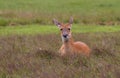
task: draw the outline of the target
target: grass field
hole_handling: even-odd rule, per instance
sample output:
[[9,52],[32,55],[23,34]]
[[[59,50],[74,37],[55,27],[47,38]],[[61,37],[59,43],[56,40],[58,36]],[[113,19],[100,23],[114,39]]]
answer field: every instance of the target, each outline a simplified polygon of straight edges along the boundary
[[100,33],[79,33],[73,34],[75,41],[79,40],[84,42],[89,45],[92,50],[91,56],[88,58],[84,57],[80,55],[67,57],[60,57],[58,51],[62,43],[61,44],[61,40],[60,35],[56,34],[36,35],[23,35],[1,36],[0,39],[0,77],[3,78],[95,78],[119,78],[120,76],[120,33],[119,35],[120,32],[108,33],[98,32]]
[[[28,35],[43,34],[58,33],[59,31],[59,29],[54,25],[55,26],[49,25],[28,25],[24,26],[12,26],[14,27],[8,26],[4,27],[0,27],[0,35],[4,36],[7,35],[14,35],[12,34],[16,35],[14,34],[22,35],[26,35],[24,34]],[[103,32],[119,32],[120,30],[120,26],[97,26],[93,25],[95,26],[91,25],[73,25],[72,30],[73,33],[88,33]]]
[[0,77],[3,78],[34,78],[38,77],[43,78],[72,78],[94,78],[92,77],[99,78],[119,78],[120,71],[120,30],[119,26],[105,26],[79,25],[73,25],[72,29],[73,33],[73,36],[76,42],[77,41],[79,40],[84,42],[89,45],[92,50],[91,56],[89,58],[79,55],[75,56],[61,57],[59,55],[58,50],[62,44],[61,38],[60,37],[59,30],[56,26],[44,25],[27,25],[25,26],[12,26],[0,27]]
[[45,1],[39,0],[26,0],[28,1],[20,0],[0,0],[0,25],[4,26],[9,25],[15,25],[22,24],[20,25],[27,24],[36,23],[45,24],[49,24],[53,23],[50,21],[54,18],[58,18],[59,20],[66,21],[68,20],[70,16],[73,16],[75,20],[75,23],[90,24],[108,25],[113,25],[120,24],[120,9],[119,11],[120,5],[119,6],[120,0],[73,0],[66,0],[68,1],[62,0],[61,1],[55,0],[51,0],[53,1],[47,0],[43,0]]
[[[119,78],[120,76],[120,4],[120,0],[43,0],[45,1],[39,0],[0,0],[0,78]],[[90,57],[85,57],[81,55],[75,55],[71,56],[61,57],[58,51],[61,45],[62,45],[62,41],[60,37],[59,30],[55,25],[53,25],[52,19],[55,18],[62,22],[66,23],[72,15],[74,19],[74,23],[72,27],[72,34],[75,41],[81,41],[86,43],[91,49],[91,53]]]
[[47,0],[42,1],[40,0],[26,0],[28,1],[20,0],[13,0],[9,1],[11,0],[6,0],[6,2],[3,0],[1,0],[0,3],[0,9],[3,10],[8,10],[23,11],[31,11],[36,12],[36,11],[40,12],[53,13],[60,13],[58,12],[62,13],[71,12],[77,13],[75,12],[84,13],[88,13],[88,11],[91,12],[104,12],[106,10],[110,12],[112,11],[119,12],[120,12],[119,9],[120,5],[119,4],[120,1],[118,0],[85,0],[87,1],[81,0],[67,0],[69,1],[61,0],[58,4],[58,0],[51,0],[53,1]]

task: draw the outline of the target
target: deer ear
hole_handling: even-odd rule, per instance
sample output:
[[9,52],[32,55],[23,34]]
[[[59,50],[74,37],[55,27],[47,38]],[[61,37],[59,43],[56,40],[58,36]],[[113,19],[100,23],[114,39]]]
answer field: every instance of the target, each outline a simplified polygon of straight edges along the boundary
[[57,26],[60,27],[61,25],[62,24],[55,19],[53,19],[53,23]]
[[70,27],[72,27],[73,20],[72,16],[69,21]]
[[71,17],[69,21],[69,22],[72,26],[73,21],[73,17]]

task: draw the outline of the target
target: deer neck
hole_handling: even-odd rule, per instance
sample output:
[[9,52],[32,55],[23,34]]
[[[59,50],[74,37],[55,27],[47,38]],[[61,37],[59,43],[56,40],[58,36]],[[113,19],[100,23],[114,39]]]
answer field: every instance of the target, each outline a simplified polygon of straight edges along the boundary
[[71,52],[72,51],[72,47],[74,44],[73,45],[74,42],[72,37],[70,38],[66,41],[63,42],[65,52]]

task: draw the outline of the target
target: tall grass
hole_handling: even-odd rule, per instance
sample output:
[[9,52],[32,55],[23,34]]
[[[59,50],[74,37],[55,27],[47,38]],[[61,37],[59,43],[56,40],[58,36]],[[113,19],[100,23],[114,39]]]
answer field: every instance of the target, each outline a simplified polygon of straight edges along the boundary
[[24,35],[20,36],[16,35],[3,37],[1,35],[0,40],[0,77],[3,78],[50,78],[119,78],[120,76],[120,36],[119,32],[117,33],[101,33],[73,34],[75,41],[79,40],[84,42],[89,45],[92,50],[91,55],[89,58],[79,55],[76,56],[60,57],[58,51],[62,43],[62,42],[59,35],[55,34],[39,35],[33,35],[35,36],[28,35]]

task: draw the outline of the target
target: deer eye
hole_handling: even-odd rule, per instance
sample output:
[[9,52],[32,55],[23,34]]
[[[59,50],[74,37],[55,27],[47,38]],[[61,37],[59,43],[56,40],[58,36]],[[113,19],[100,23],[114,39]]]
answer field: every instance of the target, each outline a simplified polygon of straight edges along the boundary
[[67,29],[70,30],[70,28]]
[[60,30],[62,31],[64,29],[61,28]]

